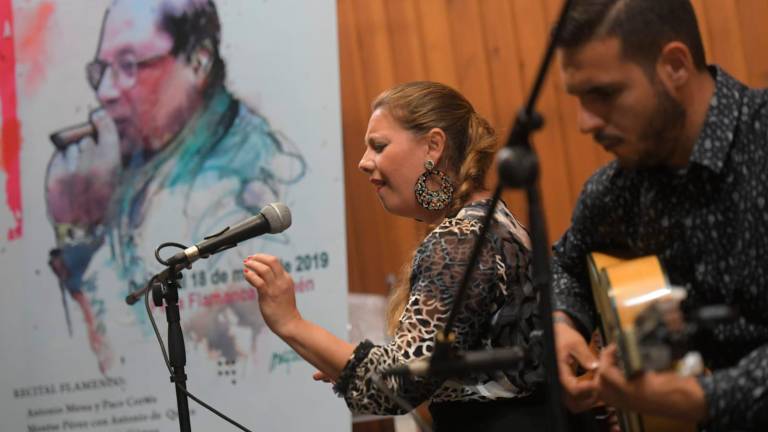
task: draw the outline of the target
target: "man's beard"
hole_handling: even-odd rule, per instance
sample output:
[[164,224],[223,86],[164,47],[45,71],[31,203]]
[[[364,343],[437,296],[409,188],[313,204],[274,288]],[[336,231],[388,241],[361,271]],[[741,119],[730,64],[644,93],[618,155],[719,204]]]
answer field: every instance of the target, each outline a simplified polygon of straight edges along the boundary
[[640,155],[633,165],[637,167],[650,167],[662,165],[672,157],[677,147],[682,145],[683,135],[687,113],[684,106],[672,97],[658,81],[654,81],[654,86],[657,102],[656,108],[643,129],[639,137],[640,141],[648,144],[645,154]]

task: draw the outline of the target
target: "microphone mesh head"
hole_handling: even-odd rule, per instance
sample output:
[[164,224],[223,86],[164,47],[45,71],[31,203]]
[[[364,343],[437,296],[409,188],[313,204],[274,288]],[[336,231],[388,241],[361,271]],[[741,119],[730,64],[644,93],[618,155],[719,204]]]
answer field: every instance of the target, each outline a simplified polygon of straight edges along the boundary
[[290,211],[286,205],[280,202],[276,202],[266,206],[260,211],[269,224],[271,234],[279,233],[290,227],[292,220]]

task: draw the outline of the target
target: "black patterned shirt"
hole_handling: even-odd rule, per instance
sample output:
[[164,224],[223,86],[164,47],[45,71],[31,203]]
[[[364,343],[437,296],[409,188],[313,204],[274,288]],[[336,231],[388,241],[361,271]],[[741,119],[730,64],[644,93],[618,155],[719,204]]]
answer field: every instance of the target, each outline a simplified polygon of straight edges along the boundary
[[[387,345],[375,346],[367,341],[358,345],[333,389],[343,397],[352,411],[357,413],[402,414],[403,410],[388,395],[375,385],[372,377],[394,366],[433,354],[435,337],[444,327],[475,241],[479,234],[483,217],[491,200],[473,202],[461,209],[455,217],[446,218],[422,241],[413,258],[409,298],[392,341]],[[453,347],[463,351],[493,348],[491,320],[502,306],[514,317],[507,329],[514,334],[506,338],[507,344],[531,350],[539,348],[539,344],[531,344],[531,336],[538,328],[537,296],[533,289],[529,271],[530,247],[527,232],[500,201],[495,212],[495,217],[469,284],[469,290],[462,310],[457,316],[455,327],[456,339]],[[384,381],[389,389],[415,406],[426,400],[441,402],[523,397],[530,394],[538,381],[538,359],[534,354],[524,368],[500,382],[493,377],[475,375],[464,379],[416,378],[389,377]]]
[[595,314],[590,293],[585,256],[592,251],[624,251],[632,255],[658,254],[672,284],[686,287],[687,297],[682,307],[688,313],[706,305],[724,304],[737,307],[738,318],[715,326],[712,331],[697,339],[696,347],[713,373],[699,379],[706,396],[709,419],[704,427],[709,430],[768,430],[768,296],[768,91],[747,88],[722,70],[712,67],[716,87],[703,128],[691,154],[687,168],[675,171],[664,169],[622,170],[615,160],[597,171],[586,183],[573,214],[572,225],[554,247],[553,282],[556,309],[564,311],[574,318],[586,336],[593,329]]

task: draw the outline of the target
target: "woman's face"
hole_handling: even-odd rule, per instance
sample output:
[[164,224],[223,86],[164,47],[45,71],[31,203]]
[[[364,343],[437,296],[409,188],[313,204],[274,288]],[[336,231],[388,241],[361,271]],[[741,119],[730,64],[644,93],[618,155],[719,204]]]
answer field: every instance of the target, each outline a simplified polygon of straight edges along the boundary
[[[378,108],[371,116],[365,138],[365,152],[359,163],[359,169],[369,176],[369,180],[375,188],[379,198],[386,210],[397,215],[424,220],[431,219],[429,212],[418,205],[415,198],[414,187],[418,178],[424,171],[424,163],[434,152],[430,150],[428,137],[418,137],[401,127],[395,119],[383,108]],[[430,157],[436,162],[436,157]]]

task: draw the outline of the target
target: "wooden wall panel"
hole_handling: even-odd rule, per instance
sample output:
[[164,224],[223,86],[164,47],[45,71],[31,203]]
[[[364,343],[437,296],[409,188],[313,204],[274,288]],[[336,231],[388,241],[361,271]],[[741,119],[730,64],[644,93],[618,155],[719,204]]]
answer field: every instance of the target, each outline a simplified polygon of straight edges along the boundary
[[458,81],[455,69],[455,64],[452,46],[452,37],[455,30],[450,28],[447,6],[447,0],[424,0],[415,2],[418,6],[419,16],[418,26],[422,37],[422,46],[426,61],[427,74],[423,77],[413,77],[412,80],[425,79],[442,82],[448,85],[457,86]]
[[[541,172],[541,183],[543,203],[548,215],[566,215],[570,213],[572,198],[569,167],[566,159],[567,151],[563,136],[562,124],[558,120],[558,102],[559,96],[553,83],[554,74],[550,73],[545,82],[536,108],[545,118],[546,126],[533,135],[533,142],[540,158]],[[550,20],[544,7],[545,3],[540,1],[514,0],[512,4],[515,17],[515,30],[518,38],[521,42],[521,62],[523,66],[525,95],[527,96],[537,74],[544,50],[546,46],[551,25]],[[550,233],[564,231],[567,226],[568,218],[548,216],[547,222]]]
[[410,0],[388,0],[386,4],[389,21],[389,27],[392,37],[392,45],[396,50],[393,55],[395,59],[394,64],[395,78],[396,82],[404,82],[427,77],[426,59],[420,32],[421,23],[418,5]]
[[479,2],[451,1],[447,2],[449,28],[453,29],[451,44],[454,55],[454,68],[457,74],[457,80],[456,87],[461,88],[466,95],[471,95],[470,99],[476,110],[485,117],[493,118],[495,114],[491,94],[490,75],[482,30],[483,26]]
[[768,15],[768,0],[740,0],[736,3],[738,23],[732,23],[733,30],[741,32],[741,50],[744,54],[748,75],[741,78],[753,85],[761,87],[768,86],[768,41],[766,23]]
[[735,49],[736,47],[743,48],[742,37],[736,1],[719,1],[716,6],[710,1],[705,1],[699,15],[702,21],[707,23],[707,30],[710,36],[707,40],[710,58],[717,59],[718,63],[735,76],[744,79],[748,75],[744,49]]
[[[381,91],[399,82],[425,79],[443,82],[460,90],[497,129],[501,143],[505,142],[516,112],[523,103],[539,65],[551,26],[561,7],[561,0],[338,0],[338,14],[347,212],[350,291],[387,293],[387,276],[398,273],[425,232],[423,224],[389,215],[383,210],[366,178],[356,167],[363,150],[363,140],[372,99]],[[532,137],[542,163],[542,189],[550,239],[556,240],[568,226],[572,209],[584,182],[595,169],[613,158],[579,132],[577,126],[578,107],[575,100],[565,94],[556,63],[547,78],[538,109],[546,118],[545,129]],[[768,0],[692,0],[699,20],[708,60],[721,65],[740,80],[755,86],[768,86],[768,31],[764,25],[768,20]],[[504,196],[513,212],[526,222],[526,206],[521,192],[507,191]]]
[[[363,139],[367,125],[370,102],[375,95],[394,81],[392,62],[390,55],[389,33],[378,17],[370,12],[375,9],[382,15],[384,2],[363,2],[347,0],[340,0],[338,4],[340,68],[348,74],[341,89],[343,112],[342,120],[344,143],[345,189],[348,246],[349,284],[352,291],[359,292],[386,293],[388,288],[386,279],[389,274],[396,272],[410,252],[418,238],[417,228],[412,222],[392,217],[383,210],[367,177],[356,168],[364,149]],[[368,9],[368,5],[380,7]]]
[[[514,116],[521,106],[526,96],[523,80],[523,67],[520,61],[520,45],[515,33],[513,22],[514,16],[511,3],[507,0],[489,0],[480,3],[483,21],[483,33],[489,72],[489,82],[493,99],[494,115],[487,114],[487,118],[494,126],[500,142],[500,146],[504,144],[512,128]],[[512,212],[517,215],[524,215],[527,210],[524,198],[524,194],[520,191],[506,191],[503,198]],[[489,185],[495,184],[497,177],[492,171],[487,181]]]

